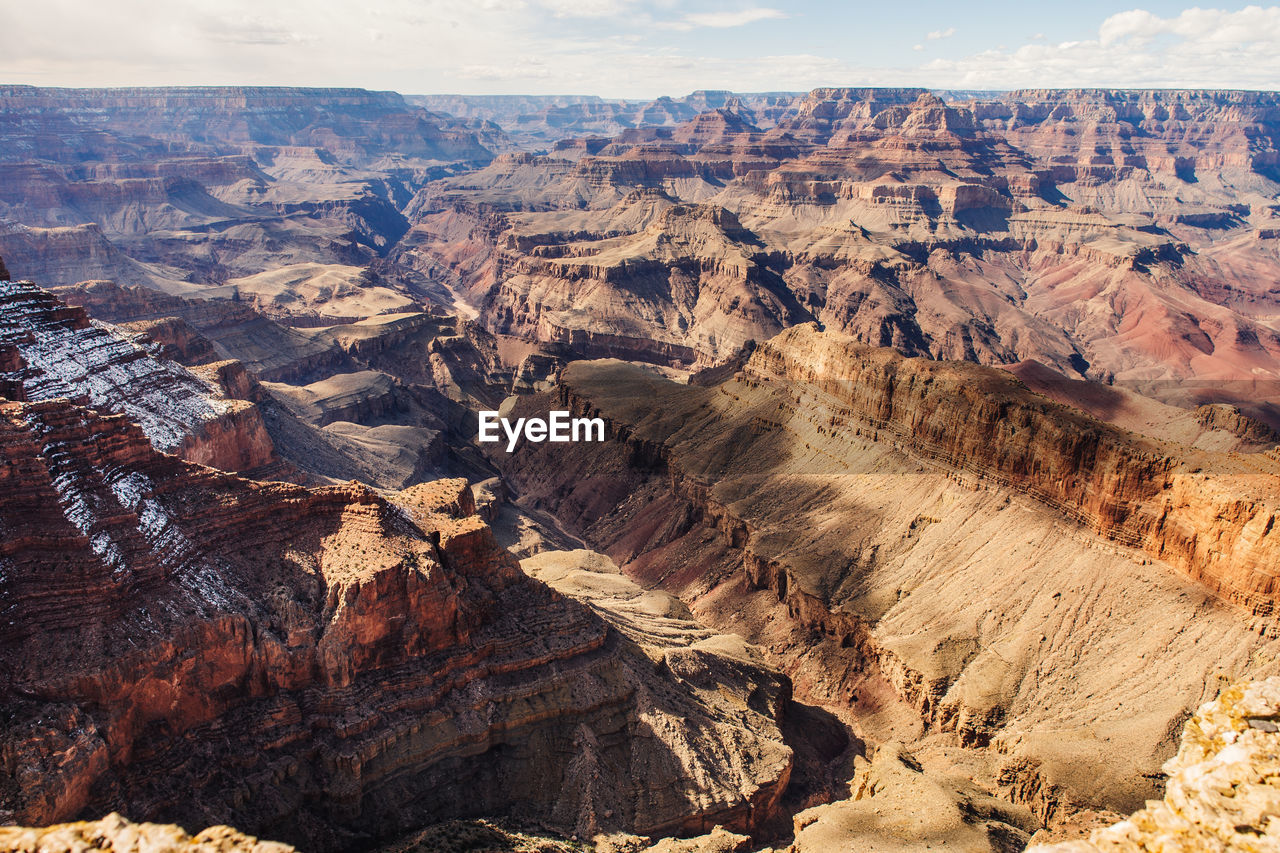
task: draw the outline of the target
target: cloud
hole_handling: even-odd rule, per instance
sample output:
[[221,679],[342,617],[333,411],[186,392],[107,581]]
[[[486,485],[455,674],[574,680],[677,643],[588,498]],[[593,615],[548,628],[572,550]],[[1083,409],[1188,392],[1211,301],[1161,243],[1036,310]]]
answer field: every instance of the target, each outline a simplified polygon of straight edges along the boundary
[[[920,85],[953,89],[1032,87],[1133,87],[1280,88],[1280,8],[1192,9],[1164,14],[1139,8],[1095,20],[1094,33],[1066,42],[1053,32],[964,56],[930,59],[930,47],[957,31],[945,28],[911,40],[912,23],[876,28],[869,37],[888,44],[894,31],[904,39],[896,55],[846,43],[815,55],[826,21],[794,14],[792,25],[769,34],[774,55],[762,55],[736,28],[788,18],[789,7],[718,6],[707,0],[378,0],[362,6],[342,0],[221,0],[215,5],[205,0],[40,0],[34,3],[0,3],[0,80],[47,85],[349,85],[406,92],[539,93],[592,93],[617,97],[679,95],[700,87],[745,91],[800,90],[829,85]],[[672,39],[672,31],[697,31],[699,39]],[[770,3],[775,0],[734,0],[740,4]],[[965,41],[982,35],[964,27]],[[1046,26],[1029,19],[1030,32]]]
[[926,40],[937,40],[946,39],[952,37],[956,31],[955,27],[950,27],[944,30],[937,30],[929,32],[925,35]]
[[552,12],[556,18],[600,18],[615,17],[631,11],[631,3],[627,0],[540,0],[540,5]]
[[540,79],[549,77],[552,73],[546,67],[535,64],[524,63],[518,64],[498,66],[490,65],[466,65],[458,69],[456,76],[463,79],[486,81],[498,81]]
[[249,45],[284,45],[305,40],[306,37],[283,26],[256,18],[243,18],[236,20],[208,19],[199,26],[202,34],[213,41]]
[[988,50],[961,59],[935,60],[920,67],[913,77],[925,85],[976,88],[1041,87],[1073,87],[1280,88],[1280,8],[1251,6],[1237,10],[1191,8],[1166,18],[1141,8],[1112,15],[1100,23],[1096,38],[1054,44],[1033,42],[1011,50]]
[[765,20],[789,18],[785,12],[771,8],[749,8],[732,12],[693,13],[685,15],[677,24],[677,28],[688,29],[695,27],[730,28],[743,26]]

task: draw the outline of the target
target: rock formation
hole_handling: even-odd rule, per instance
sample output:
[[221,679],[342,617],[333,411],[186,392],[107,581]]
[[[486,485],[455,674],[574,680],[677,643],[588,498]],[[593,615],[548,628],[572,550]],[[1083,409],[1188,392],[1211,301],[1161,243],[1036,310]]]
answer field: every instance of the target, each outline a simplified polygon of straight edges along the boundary
[[[499,461],[523,507],[549,513],[645,587],[657,585],[679,596],[704,621],[744,633],[792,676],[803,696],[846,709],[872,744],[943,733],[974,753],[984,783],[1052,824],[1079,809],[1127,811],[1155,793],[1147,778],[1169,754],[1182,718],[1217,678],[1266,673],[1274,646],[1276,462],[1272,455],[1200,451],[1131,434],[1032,393],[1007,373],[968,364],[935,362],[864,347],[850,338],[802,325],[754,349],[736,377],[704,387],[674,383],[618,361],[570,364],[555,395],[518,402],[514,415],[560,407],[606,419],[610,441],[602,445],[530,445]],[[930,772],[947,774],[959,758],[932,745],[919,751]]]
[[933,779],[912,754],[897,743],[887,743],[876,750],[871,760],[860,762],[849,799],[807,810],[795,816],[795,839],[788,853],[819,853],[831,850],[898,850],[935,849],[943,851],[1021,851],[1038,824],[1029,811],[1006,803],[975,785],[956,778]]
[[144,850],[156,853],[265,853],[291,853],[295,848],[275,842],[262,841],[225,826],[210,827],[191,836],[175,825],[134,824],[114,813],[98,821],[62,824],[41,828],[0,827],[0,848],[16,851],[38,851],[42,853],[60,853],[64,851],[103,851],[107,853],[133,853]]
[[1274,613],[1280,593],[1274,568],[1280,565],[1280,536],[1272,532],[1280,501],[1274,478],[1280,475],[1280,464],[1272,456],[1256,455],[1239,462],[1229,457],[1195,454],[1180,458],[1176,450],[1108,428],[1065,407],[1047,406],[999,373],[954,363],[908,360],[892,350],[872,351],[837,336],[818,333],[813,326],[796,327],[757,349],[743,370],[749,376],[812,391],[839,402],[841,413],[908,445],[911,453],[1030,495],[1107,538],[1124,542],[1182,569],[1226,599],[1266,616]]
[[[216,87],[125,89],[47,89],[25,86],[0,87],[0,107],[8,117],[8,133],[42,127],[42,121],[81,131],[64,139],[65,149],[43,143],[41,151],[47,161],[72,162],[108,158],[84,156],[165,142],[199,151],[216,145],[321,147],[365,166],[393,151],[407,158],[440,161],[487,160],[489,156],[473,134],[451,127],[448,121],[419,108],[410,107],[397,93],[346,89]],[[78,151],[69,147],[76,142],[87,147]]]
[[[98,819],[109,811],[196,828],[215,823],[320,850],[506,837],[483,821],[510,815],[612,850],[720,851],[794,835],[796,851],[888,844],[1003,851],[1151,801],[1186,717],[1226,682],[1276,673],[1280,493],[1280,335],[1274,330],[1280,101],[1271,92],[1031,91],[976,96],[911,89],[820,88],[804,95],[707,92],[659,100],[415,98],[353,89],[0,90],[0,251],[14,275],[57,286],[57,297],[0,275],[0,608],[0,823]],[[476,408],[526,414],[564,407],[608,422],[608,441],[486,455],[474,441]]]
[[577,140],[583,137],[613,137],[626,130],[638,128],[670,128],[709,112],[722,110],[746,117],[761,126],[770,126],[800,97],[795,93],[765,93],[739,94],[726,91],[700,90],[680,98],[662,97],[649,102],[605,99],[595,96],[473,96],[439,95],[409,96],[406,100],[435,112],[466,119],[488,121],[500,127],[515,146],[528,150],[543,149],[566,138]]
[[[0,247],[20,275],[57,287],[91,279],[108,279],[180,293],[231,282],[266,305],[301,297],[298,314],[333,316],[336,305],[316,313],[306,293],[332,286],[331,278],[356,283],[403,234],[408,226],[399,209],[426,180],[492,160],[484,140],[506,147],[496,126],[473,128],[406,103],[400,95],[359,90],[220,88],[75,90],[0,86],[0,108],[7,117],[0,131],[6,153],[0,157]],[[381,301],[410,299],[401,289],[431,286],[424,277],[384,269],[392,287],[348,286],[348,295]]]
[[273,476],[283,472],[258,409],[249,400],[236,398],[231,387],[222,387],[216,376],[227,376],[230,364],[210,365],[211,382],[167,359],[156,357],[145,342],[136,341],[119,329],[91,322],[83,308],[71,307],[29,282],[0,282],[0,357],[5,361],[0,383],[8,399],[38,401],[60,398],[80,399],[104,411],[127,414],[138,422],[156,449],[179,454],[192,461],[234,471]]
[[1168,779],[1164,798],[1111,827],[1093,832],[1087,841],[1032,846],[1027,853],[1119,853],[1158,850],[1259,851],[1280,847],[1280,807],[1275,780],[1280,779],[1280,727],[1280,677],[1260,682],[1233,685],[1212,702],[1203,705],[1185,727],[1179,752],[1163,766]]
[[445,270],[483,311],[488,328],[548,340],[623,338],[631,354],[662,363],[689,362],[688,346],[703,363],[725,359],[746,341],[766,339],[784,327],[813,320],[871,345],[892,346],[908,354],[1003,365],[1033,359],[1069,377],[1129,383],[1146,396],[1188,407],[1224,401],[1280,426],[1273,402],[1280,341],[1262,319],[1272,301],[1271,198],[1276,190],[1275,95],[1262,93],[1164,92],[1020,92],[972,102],[946,102],[920,89],[819,89],[795,100],[767,127],[740,113],[712,109],[674,129],[625,130],[606,144],[566,145],[548,157],[505,155],[479,172],[425,186],[406,210],[413,227],[396,251],[402,263]]
[[173,296],[143,287],[124,286],[108,281],[92,281],[57,290],[58,297],[70,305],[82,307],[93,319],[138,328],[172,349],[176,358],[186,365],[202,364],[230,358],[242,362],[249,371],[262,380],[283,382],[319,378],[322,372],[338,371],[351,365],[332,337],[283,326],[264,316],[248,304],[230,299],[204,299]]
[[579,833],[614,828],[661,834],[727,823],[746,828],[770,819],[790,774],[792,755],[778,728],[788,703],[788,683],[764,666],[710,651],[668,650],[661,636],[636,643],[581,606],[526,578],[477,517],[464,480],[415,487],[391,503],[357,484],[319,489],[247,481],[159,454],[130,420],[58,401],[0,403],[1,515],[7,525],[0,560],[6,614],[0,624],[0,686],[6,710],[0,745],[8,782],[0,787],[0,817],[36,826],[126,807],[137,818],[201,825],[220,823],[320,850],[369,843],[444,818],[515,812]]

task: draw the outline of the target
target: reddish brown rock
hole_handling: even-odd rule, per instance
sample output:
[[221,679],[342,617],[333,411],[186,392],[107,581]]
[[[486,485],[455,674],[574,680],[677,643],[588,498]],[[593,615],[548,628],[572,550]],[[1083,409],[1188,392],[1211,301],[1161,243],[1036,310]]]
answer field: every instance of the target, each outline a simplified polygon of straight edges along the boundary
[[[1069,377],[1130,383],[1149,396],[1187,408],[1225,402],[1276,426],[1280,421],[1276,390],[1280,340],[1266,322],[1274,308],[1275,259],[1260,234],[1270,233],[1277,128],[1274,95],[1262,93],[1069,91],[1012,93],[974,102],[947,102],[919,89],[819,89],[793,101],[767,130],[722,106],[678,127],[629,130],[575,158],[503,157],[477,173],[428,185],[406,210],[413,227],[396,251],[401,263],[449,271],[451,286],[482,307],[488,328],[547,341],[627,336],[626,356],[670,364],[690,360],[670,345],[690,346],[702,363],[724,360],[746,342],[812,319],[868,344],[936,358],[1004,365],[1034,359]],[[695,204],[735,215],[734,231],[689,240],[689,229],[663,215]],[[1195,179],[1197,168],[1215,176],[1213,184]]]
[[[475,515],[463,480],[410,494],[406,512],[357,484],[315,490],[243,480],[157,453],[129,420],[55,401],[0,404],[0,517],[5,520],[0,576],[6,607],[0,625],[0,687],[8,713],[0,729],[1,815],[20,824],[39,826],[127,805],[132,816],[193,825],[220,822],[315,849],[347,847],[451,817],[516,813],[573,831],[624,829],[656,834],[767,821],[790,770],[791,754],[776,727],[788,695],[786,682],[763,668],[683,659],[678,673],[655,661],[584,608],[527,579]],[[716,698],[724,691],[752,696],[757,709],[727,725]],[[684,726],[702,719],[706,737],[688,738]]]
[[1280,512],[1279,467],[1272,457],[1258,455],[1243,459],[1209,454],[1186,454],[1042,401],[999,372],[962,365],[907,359],[889,350],[873,351],[808,326],[792,329],[755,350],[745,368],[746,375],[815,389],[848,406],[848,415],[907,444],[914,453],[1027,493],[1106,537],[1133,545],[1182,569],[1229,600],[1264,616],[1274,613],[1280,601],[1280,537],[1272,533],[1275,515]]
[[0,345],[10,350],[14,359],[1,379],[10,389],[11,399],[36,401],[60,398],[81,399],[105,411],[125,413],[137,419],[157,449],[181,454],[189,460],[230,471],[251,472],[263,477],[285,474],[257,407],[229,386],[207,382],[176,363],[153,355],[145,342],[135,341],[121,330],[91,323],[83,308],[69,306],[27,281],[0,284]]

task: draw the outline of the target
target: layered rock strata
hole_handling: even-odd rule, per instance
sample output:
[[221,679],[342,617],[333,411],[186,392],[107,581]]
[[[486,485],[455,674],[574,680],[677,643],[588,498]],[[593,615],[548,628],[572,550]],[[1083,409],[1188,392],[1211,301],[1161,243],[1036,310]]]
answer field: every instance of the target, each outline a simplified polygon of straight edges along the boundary
[[1280,533],[1274,530],[1280,508],[1279,467],[1272,457],[1255,453],[1242,457],[1179,451],[1177,446],[1148,441],[1027,393],[1022,385],[997,372],[951,363],[906,359],[891,350],[875,351],[807,326],[794,328],[758,348],[744,368],[746,376],[820,395],[838,404],[833,429],[855,421],[903,445],[911,454],[1025,493],[1105,537],[1128,544],[1181,569],[1225,599],[1261,615],[1273,615],[1280,596]]
[[784,327],[813,320],[869,344],[936,358],[1007,364],[1033,359],[1073,378],[1142,383],[1142,394],[1187,407],[1227,401],[1280,427],[1275,390],[1280,341],[1265,319],[1273,313],[1275,165],[1279,147],[1274,94],[1230,92],[1033,91],[949,103],[924,90],[824,88],[795,99],[767,126],[726,107],[713,108],[678,127],[625,130],[610,139],[567,143],[549,156],[505,155],[480,171],[425,186],[405,211],[413,226],[394,253],[403,264],[434,270],[479,306],[490,329],[547,340],[610,335],[628,339],[630,355],[664,363],[691,360],[670,345],[689,346],[702,363],[723,360],[747,341],[768,338]]
[[769,818],[791,772],[792,752],[777,729],[787,703],[788,682],[759,665],[680,651],[667,655],[659,638],[642,647],[578,604],[527,578],[477,517],[464,480],[417,486],[392,503],[356,484],[316,489],[244,480],[158,453],[130,420],[58,401],[0,404],[0,515],[7,527],[0,550],[4,608],[0,624],[0,686],[7,712],[0,730],[0,815],[7,822],[36,826],[125,808],[133,818],[203,825],[218,823],[318,850],[358,847],[446,818],[515,813],[570,831],[627,830],[656,835],[706,829],[719,822],[747,828]]
[[154,349],[111,326],[91,322],[83,308],[71,307],[29,282],[0,282],[0,348],[7,352],[5,371],[0,380],[9,399],[35,401],[64,398],[81,400],[102,410],[126,414],[137,421],[157,449],[179,454],[192,461],[232,471],[280,474],[280,464],[259,412],[251,402],[226,395],[224,389],[201,378],[175,362],[156,356]]
[[869,741],[914,741],[922,732],[947,734],[963,747],[988,747],[986,781],[1051,824],[1080,808],[1127,811],[1155,793],[1151,778],[1172,751],[1182,719],[1220,678],[1267,673],[1275,646],[1273,567],[1277,463],[1269,454],[1212,453],[1144,439],[1033,394],[1004,371],[914,359],[800,326],[755,349],[736,377],[703,387],[676,384],[635,367],[613,362],[576,363],[563,370],[557,395],[518,403],[514,416],[563,407],[606,419],[610,441],[600,445],[528,445],[503,466],[522,505],[556,516],[568,531],[609,555],[637,582],[675,592],[703,619],[738,631],[764,646],[808,696],[845,709]]

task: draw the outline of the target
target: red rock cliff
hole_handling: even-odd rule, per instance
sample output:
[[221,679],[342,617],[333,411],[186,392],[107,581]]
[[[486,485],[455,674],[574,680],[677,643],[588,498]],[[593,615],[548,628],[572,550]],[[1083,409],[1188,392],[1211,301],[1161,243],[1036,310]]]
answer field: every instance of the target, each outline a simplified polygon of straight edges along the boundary
[[1280,598],[1280,534],[1274,527],[1280,508],[1280,465],[1269,455],[1200,454],[1137,436],[1034,394],[1005,372],[971,365],[905,358],[893,350],[868,348],[842,336],[820,332],[811,325],[793,328],[757,349],[743,369],[748,376],[790,383],[802,394],[825,393],[840,404],[832,427],[845,430],[860,425],[887,432],[910,453],[1024,491],[1103,535],[1141,549],[1184,570],[1222,596],[1261,615],[1272,615]]
[[[572,831],[623,828],[655,833],[769,819],[790,770],[791,756],[773,721],[786,697],[786,682],[758,666],[719,675],[684,662],[680,679],[581,606],[526,578],[471,510],[463,480],[416,488],[400,509],[357,484],[317,489],[244,480],[157,453],[131,421],[58,401],[0,404],[0,694],[6,711],[0,725],[0,820],[36,825],[123,809],[133,817],[196,824],[223,823],[318,850],[358,846],[441,818],[514,812]],[[764,710],[727,719],[713,708],[726,689]],[[697,740],[679,734],[689,720],[702,720]]]

